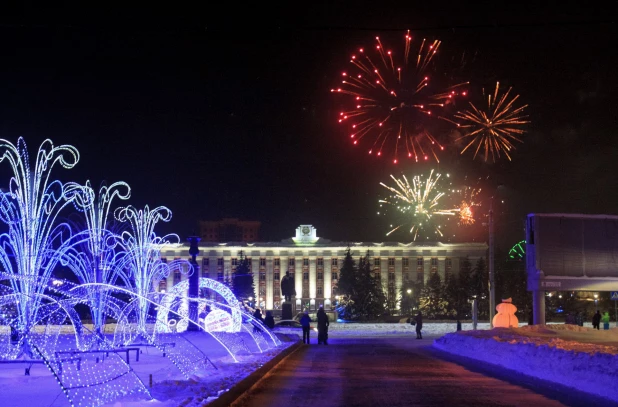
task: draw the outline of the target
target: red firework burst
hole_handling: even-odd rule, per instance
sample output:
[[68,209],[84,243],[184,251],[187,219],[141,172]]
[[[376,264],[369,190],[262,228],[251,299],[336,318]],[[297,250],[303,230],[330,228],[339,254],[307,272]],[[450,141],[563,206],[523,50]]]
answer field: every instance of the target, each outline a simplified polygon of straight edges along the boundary
[[429,41],[423,39],[415,55],[411,50],[412,38],[409,31],[405,36],[405,48],[398,56],[393,51],[385,49],[380,39],[376,36],[376,46],[368,50],[361,49],[351,57],[352,71],[342,73],[343,79],[340,87],[331,89],[331,92],[348,96],[353,104],[350,109],[339,113],[338,122],[349,126],[350,132],[349,136],[355,145],[362,143],[369,146],[368,153],[380,156],[392,154],[394,164],[403,156],[416,160],[427,160],[432,157],[439,161],[437,152],[444,149],[443,145],[439,142],[434,129],[438,122],[453,122],[448,108],[458,96],[466,94],[463,83],[441,88],[431,85],[429,70],[441,44],[439,40]]

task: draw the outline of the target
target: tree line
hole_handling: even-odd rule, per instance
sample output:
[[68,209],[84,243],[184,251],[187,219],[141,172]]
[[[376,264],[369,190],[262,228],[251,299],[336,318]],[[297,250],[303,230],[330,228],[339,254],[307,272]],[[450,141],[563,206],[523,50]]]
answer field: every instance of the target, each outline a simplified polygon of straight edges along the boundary
[[[479,258],[473,266],[467,258],[461,259],[459,273],[455,275],[447,275],[443,280],[438,272],[432,272],[426,282],[409,280],[404,280],[396,298],[387,298],[385,287],[375,275],[368,252],[357,264],[348,248],[341,268],[337,290],[339,295],[337,310],[341,319],[348,320],[367,320],[378,319],[386,315],[410,315],[419,310],[429,319],[471,319],[471,300],[476,297],[478,301],[479,319],[489,319],[489,274],[485,258]],[[531,309],[531,295],[526,289],[526,272],[524,262],[498,261],[495,265],[496,303],[500,303],[501,298],[512,298],[525,321]]]

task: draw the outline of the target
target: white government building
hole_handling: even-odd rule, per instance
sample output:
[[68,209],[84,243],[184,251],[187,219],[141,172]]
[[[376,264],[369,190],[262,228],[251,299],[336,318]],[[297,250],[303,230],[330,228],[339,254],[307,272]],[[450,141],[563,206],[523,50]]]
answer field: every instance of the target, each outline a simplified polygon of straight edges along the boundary
[[[229,279],[237,266],[241,251],[249,258],[257,296],[255,305],[267,310],[278,310],[283,300],[280,289],[280,280],[288,270],[295,280],[296,299],[295,308],[316,310],[322,304],[327,310],[332,308],[337,296],[337,284],[339,273],[348,245],[356,261],[368,254],[374,265],[374,271],[381,280],[389,301],[397,301],[403,282],[407,280],[426,282],[431,273],[439,273],[443,280],[448,275],[458,273],[461,260],[467,258],[474,265],[478,258],[486,256],[487,247],[486,243],[465,243],[447,244],[438,242],[384,243],[372,243],[364,242],[354,243],[334,242],[317,236],[316,229],[311,225],[302,225],[297,228],[295,237],[276,242],[252,243],[224,242],[200,242],[197,260],[200,275],[223,282]],[[188,244],[164,246],[161,251],[161,258],[168,260],[190,258]],[[180,272],[175,272],[160,282],[158,291],[166,290],[188,277]]]

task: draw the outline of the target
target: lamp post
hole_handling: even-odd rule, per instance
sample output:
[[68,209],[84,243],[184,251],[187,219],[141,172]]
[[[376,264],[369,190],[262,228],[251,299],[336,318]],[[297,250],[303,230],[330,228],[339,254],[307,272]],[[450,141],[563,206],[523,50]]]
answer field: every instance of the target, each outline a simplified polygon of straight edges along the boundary
[[493,195],[490,202],[489,217],[489,312],[490,328],[493,328],[493,320],[495,313],[495,286],[494,263],[494,232],[493,209]]
[[[192,256],[190,261],[193,267],[193,271],[189,278],[189,287],[188,291],[189,303],[189,321],[197,321],[198,315],[197,306],[198,308],[199,280],[199,274],[198,265],[196,259],[197,254],[199,253],[198,244],[201,239],[196,236],[191,236],[187,239],[190,244],[189,253]],[[187,328],[188,331],[199,331],[199,326],[190,322]]]

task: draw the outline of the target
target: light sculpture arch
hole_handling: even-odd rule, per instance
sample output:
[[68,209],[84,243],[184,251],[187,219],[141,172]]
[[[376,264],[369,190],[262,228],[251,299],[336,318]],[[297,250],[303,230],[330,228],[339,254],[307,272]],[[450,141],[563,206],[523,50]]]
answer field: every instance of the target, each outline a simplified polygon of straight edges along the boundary
[[[184,300],[179,305],[178,313],[183,317],[182,320],[178,321],[175,327],[175,332],[181,332],[186,330],[188,326],[188,304],[187,297],[189,280],[185,280],[173,286],[169,292],[165,293],[160,302],[160,307],[157,314],[157,329],[163,332],[169,332],[168,316],[169,310],[178,297]],[[224,311],[228,309],[231,316],[231,325],[228,332],[240,332],[242,323],[242,314],[238,300],[230,289],[225,285],[213,279],[203,277],[199,279],[199,289],[203,288],[213,290],[222,297],[227,303],[228,307],[224,307]],[[198,309],[202,309],[209,305],[214,305],[216,308],[216,303],[209,300],[199,299]]]

